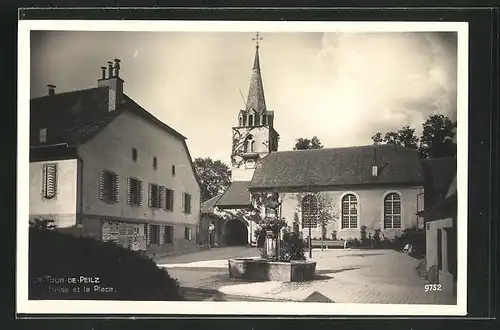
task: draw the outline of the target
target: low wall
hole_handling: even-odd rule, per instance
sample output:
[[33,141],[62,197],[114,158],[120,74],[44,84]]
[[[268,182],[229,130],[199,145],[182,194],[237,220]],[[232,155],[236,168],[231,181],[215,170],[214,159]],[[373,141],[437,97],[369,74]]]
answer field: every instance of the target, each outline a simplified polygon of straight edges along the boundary
[[313,280],[315,276],[316,262],[311,261],[274,262],[261,259],[231,259],[228,261],[229,273],[230,277],[261,281],[272,281],[287,282],[306,281]]

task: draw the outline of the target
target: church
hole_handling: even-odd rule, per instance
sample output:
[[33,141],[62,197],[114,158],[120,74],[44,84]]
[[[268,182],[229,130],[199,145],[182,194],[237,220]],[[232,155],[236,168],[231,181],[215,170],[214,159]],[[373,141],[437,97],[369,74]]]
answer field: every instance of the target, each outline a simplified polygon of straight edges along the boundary
[[[254,233],[258,226],[255,221],[241,216],[230,217],[239,210],[248,210],[255,206],[257,201],[270,194],[278,196],[280,205],[278,215],[292,229],[303,232],[305,238],[311,233],[312,239],[320,239],[322,235],[330,239],[360,238],[362,227],[368,235],[374,235],[376,231],[380,233],[381,238],[399,236],[406,227],[423,227],[423,218],[417,214],[418,208],[423,208],[424,174],[421,161],[416,150],[393,145],[372,145],[310,150],[278,151],[279,135],[275,128],[275,112],[266,106],[259,56],[258,34],[251,79],[245,108],[240,110],[237,116],[237,125],[232,128],[232,142],[231,159],[232,183],[224,193],[203,203],[201,207],[203,222],[215,224],[214,240],[220,244],[235,245],[245,245],[254,241]],[[318,220],[318,209],[310,207],[312,198],[317,205],[319,199],[332,215],[332,220],[322,225]],[[268,214],[267,210],[262,210],[262,216]],[[199,230],[204,231],[203,224]]]

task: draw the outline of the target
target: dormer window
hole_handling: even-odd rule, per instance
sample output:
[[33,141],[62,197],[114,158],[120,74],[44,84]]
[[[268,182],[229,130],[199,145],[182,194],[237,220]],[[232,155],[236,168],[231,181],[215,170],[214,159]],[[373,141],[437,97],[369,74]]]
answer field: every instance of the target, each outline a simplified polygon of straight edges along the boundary
[[41,129],[40,128],[39,135],[39,142],[42,143],[46,143],[47,141],[47,129],[45,128]]
[[253,126],[254,124],[253,118],[254,119],[253,115],[249,115],[248,118],[248,126]]

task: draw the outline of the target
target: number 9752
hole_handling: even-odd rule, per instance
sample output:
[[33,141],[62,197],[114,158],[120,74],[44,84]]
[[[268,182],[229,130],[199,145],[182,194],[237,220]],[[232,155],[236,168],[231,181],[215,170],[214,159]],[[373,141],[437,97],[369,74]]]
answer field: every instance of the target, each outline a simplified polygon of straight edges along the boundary
[[424,288],[425,292],[434,291],[441,291],[441,284],[427,284],[423,286],[425,287]]

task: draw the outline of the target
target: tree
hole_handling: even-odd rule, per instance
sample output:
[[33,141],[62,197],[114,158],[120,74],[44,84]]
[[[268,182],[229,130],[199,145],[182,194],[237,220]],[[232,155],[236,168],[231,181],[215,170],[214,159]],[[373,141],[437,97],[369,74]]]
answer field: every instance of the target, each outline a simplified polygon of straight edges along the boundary
[[455,156],[457,146],[454,140],[457,123],[442,115],[431,115],[423,124],[423,131],[420,140],[420,146],[419,151],[421,156],[425,158],[433,158]]
[[[314,203],[314,205],[308,205],[308,209],[312,211],[310,216],[315,216],[319,227],[321,228],[321,247],[323,250],[323,242],[326,238],[328,226],[337,221],[339,215],[331,196],[326,192],[306,192],[297,194],[298,207],[302,209],[303,205],[304,198],[309,197],[307,201]],[[303,214],[303,220],[304,218],[304,210],[302,210]]]
[[408,125],[406,125],[396,132],[387,132],[382,138],[382,133],[376,133],[372,138],[375,145],[382,144],[390,144],[399,145],[408,148],[414,149],[418,149],[418,145],[419,139],[415,135],[415,129],[410,128]]
[[201,184],[201,201],[203,202],[224,192],[229,186],[231,182],[231,172],[228,166],[219,160],[213,160],[208,157],[206,158],[196,158],[194,161],[194,166]]
[[297,139],[294,147],[293,150],[302,150],[319,149],[323,148],[323,146],[320,141],[318,137],[315,136],[311,139],[305,138],[301,138]]
[[449,118],[442,115],[432,115],[427,118],[423,124],[423,131],[420,138],[415,137],[415,130],[406,125],[396,132],[387,132],[383,135],[379,132],[372,136],[372,140],[375,145],[386,144],[392,144],[399,145],[404,147],[418,150],[419,154],[421,158],[430,158],[447,157],[456,155],[456,144],[453,140],[455,134],[456,122],[450,120]]

